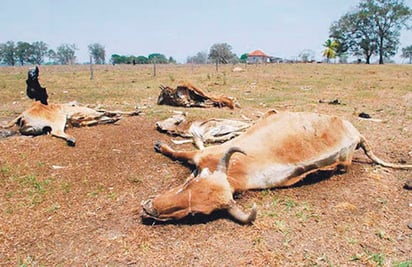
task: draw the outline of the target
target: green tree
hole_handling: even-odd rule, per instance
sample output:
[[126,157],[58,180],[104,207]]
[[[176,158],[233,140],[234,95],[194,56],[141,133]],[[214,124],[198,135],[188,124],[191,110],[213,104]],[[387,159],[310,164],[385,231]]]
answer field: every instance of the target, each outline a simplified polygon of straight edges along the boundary
[[241,55],[239,61],[242,63],[246,63],[247,62],[248,54],[249,53],[245,53]]
[[93,59],[96,65],[97,64],[104,64],[105,62],[105,50],[104,46],[98,43],[93,43],[88,46],[89,53],[90,55]]
[[379,64],[384,64],[384,59],[394,55],[396,52],[399,44],[400,32],[403,27],[409,27],[408,22],[409,24],[412,14],[412,10],[404,4],[403,0],[362,0],[359,6],[360,10],[364,12],[369,16],[371,23],[375,25],[378,37],[377,41],[379,58]]
[[56,64],[57,59],[57,55],[55,51],[53,49],[49,49],[47,52],[47,56],[49,59],[51,64]]
[[15,66],[17,60],[16,59],[16,46],[14,42],[13,41],[9,41],[3,44],[0,44],[0,58],[3,63],[8,65]]
[[408,46],[404,48],[402,48],[402,52],[401,57],[406,58],[410,59],[409,60],[409,64],[412,64],[412,45]]
[[176,60],[172,57],[170,56],[168,60],[168,63],[171,64],[176,64]]
[[367,63],[370,63],[371,56],[378,55],[380,64],[384,64],[384,59],[391,57],[396,53],[399,45],[400,32],[404,27],[408,28],[412,14],[411,9],[405,5],[402,0],[361,0],[360,4],[352,11],[347,13],[336,22],[334,22],[330,28],[330,37],[338,41],[342,47],[337,49],[338,53],[346,49],[350,50],[353,54],[359,56],[361,55],[365,57]]
[[75,44],[63,44],[58,47],[57,46],[56,59],[58,63],[63,65],[68,64],[74,64],[76,59],[75,54],[75,50],[76,52],[77,48]]
[[338,41],[337,54],[338,56],[345,55],[348,50],[354,55],[364,57],[368,65],[370,62],[370,58],[377,53],[377,34],[374,24],[371,24],[367,12],[356,10],[342,16],[337,22],[334,22],[330,28],[330,37]]
[[112,54],[111,57],[110,61],[112,65],[117,64],[122,64],[126,63],[126,61],[125,57],[117,54]]
[[330,59],[332,59],[336,57],[336,50],[338,46],[338,45],[337,41],[329,39],[322,45],[326,48],[325,49],[323,52],[323,56],[326,57],[327,62],[329,63]]
[[214,43],[210,49],[208,58],[219,64],[219,63],[224,64],[230,63],[234,61],[237,59],[236,55],[231,52],[232,48],[229,44],[225,43],[216,43],[215,45]]
[[36,41],[31,44],[31,51],[30,55],[29,60],[30,63],[39,65],[43,63],[44,62],[44,58],[48,55],[49,51],[48,46],[47,44],[41,41]]
[[207,52],[203,51],[199,52],[196,55],[188,57],[186,61],[186,63],[202,64],[206,64],[207,63],[207,59],[208,57]]
[[149,59],[147,57],[143,56],[137,56],[136,59],[136,64],[147,64],[149,63]]
[[150,63],[163,64],[167,64],[168,62],[168,60],[165,55],[158,53],[153,53],[148,56],[148,59]]
[[31,53],[32,48],[30,43],[20,41],[18,42],[17,43],[15,49],[15,55],[17,59],[17,60],[22,66],[27,63],[29,63],[29,60]]

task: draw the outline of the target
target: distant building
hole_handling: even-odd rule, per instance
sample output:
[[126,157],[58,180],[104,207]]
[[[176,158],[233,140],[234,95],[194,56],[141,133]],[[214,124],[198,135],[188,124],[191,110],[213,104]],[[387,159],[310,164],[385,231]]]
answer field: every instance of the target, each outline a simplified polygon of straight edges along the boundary
[[259,50],[256,50],[248,54],[246,62],[249,64],[250,64],[269,63],[271,57],[265,54],[263,51]]

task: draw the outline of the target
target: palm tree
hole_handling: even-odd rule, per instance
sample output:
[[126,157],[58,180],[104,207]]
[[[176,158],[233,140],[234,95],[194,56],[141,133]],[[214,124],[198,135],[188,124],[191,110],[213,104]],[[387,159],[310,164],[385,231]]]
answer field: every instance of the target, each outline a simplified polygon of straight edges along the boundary
[[328,64],[329,62],[329,60],[336,57],[336,51],[338,46],[338,42],[334,40],[329,39],[322,45],[326,48],[325,49],[323,52],[323,56],[326,57],[327,61]]

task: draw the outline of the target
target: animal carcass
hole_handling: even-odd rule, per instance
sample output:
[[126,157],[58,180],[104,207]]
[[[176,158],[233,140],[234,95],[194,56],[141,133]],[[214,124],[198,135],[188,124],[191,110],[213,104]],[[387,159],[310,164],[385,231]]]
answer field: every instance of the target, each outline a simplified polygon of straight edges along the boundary
[[336,117],[312,113],[272,112],[268,113],[240,136],[222,144],[208,147],[202,150],[186,151],[178,151],[165,144],[160,142],[155,145],[155,150],[169,157],[194,164],[197,171],[185,181],[184,184],[142,202],[142,218],[151,218],[162,221],[182,218],[190,214],[200,213],[209,214],[215,210],[223,209],[228,211],[235,219],[242,223],[250,223],[255,220],[257,211],[254,205],[250,213],[245,213],[237,206],[233,197],[233,193],[253,189],[259,189],[290,186],[305,178],[309,174],[320,171],[340,169],[346,170],[351,164],[355,149],[360,147],[372,161],[383,166],[395,168],[412,168],[412,165],[402,165],[385,162],[374,155],[367,141],[350,122]]
[[157,129],[162,132],[165,132],[171,135],[183,137],[184,138],[189,138],[185,140],[172,140],[173,143],[178,144],[189,142],[193,142],[200,149],[204,149],[204,143],[221,143],[229,140],[239,135],[252,125],[251,120],[242,120],[220,119],[214,118],[203,121],[187,121],[185,112],[180,114],[176,114],[171,117],[161,121],[156,122]]
[[161,92],[158,98],[157,104],[160,105],[183,106],[184,107],[211,107],[215,106],[222,107],[226,106],[233,109],[238,105],[235,99],[230,97],[224,96],[218,96],[208,95],[199,88],[196,87],[190,83],[183,83],[180,85],[178,85],[176,89],[166,86],[162,85],[160,86]]
[[83,106],[80,106],[75,102],[64,104],[51,104],[45,105],[37,101],[32,104],[32,106],[21,114],[15,119],[10,122],[5,128],[10,128],[17,125],[21,134],[26,135],[33,135],[33,136],[50,133],[53,136],[66,140],[67,144],[71,146],[75,146],[75,138],[65,133],[66,125],[77,126],[75,127],[86,126],[90,126],[98,124],[102,124],[113,123],[119,120],[123,115],[128,116],[138,115],[139,111],[128,112],[114,111],[97,110]]

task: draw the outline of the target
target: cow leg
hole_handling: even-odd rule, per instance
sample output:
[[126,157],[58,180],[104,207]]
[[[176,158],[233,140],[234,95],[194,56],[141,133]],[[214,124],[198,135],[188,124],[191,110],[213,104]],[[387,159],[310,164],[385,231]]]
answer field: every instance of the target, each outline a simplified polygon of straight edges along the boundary
[[337,166],[337,171],[340,173],[344,173],[348,172],[348,170],[352,163],[354,152],[354,150],[352,150],[348,151],[346,152],[348,153],[341,155],[340,159],[340,163]]
[[69,135],[64,132],[66,124],[66,119],[65,115],[63,115],[59,118],[55,120],[57,121],[55,123],[51,125],[51,135],[57,137],[61,138],[65,140],[69,146],[75,146],[75,138]]
[[162,143],[163,142],[157,141],[154,147],[155,151],[167,156],[173,159],[178,160],[184,161],[188,162],[193,163],[194,156],[196,155],[197,151],[179,151],[175,150],[166,144]]
[[22,126],[19,130],[22,135],[29,135],[34,136],[41,135],[47,133],[48,133],[48,131],[47,129],[43,129],[37,128],[30,126]]
[[76,142],[74,137],[67,134],[63,131],[64,130],[58,129],[56,130],[52,128],[51,135],[57,137],[61,138],[65,140],[69,146],[75,146],[75,144]]

